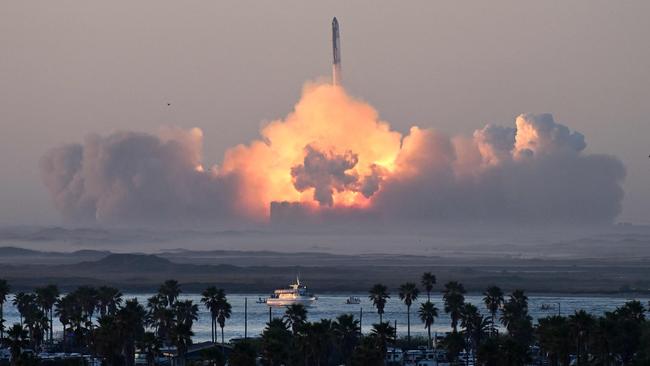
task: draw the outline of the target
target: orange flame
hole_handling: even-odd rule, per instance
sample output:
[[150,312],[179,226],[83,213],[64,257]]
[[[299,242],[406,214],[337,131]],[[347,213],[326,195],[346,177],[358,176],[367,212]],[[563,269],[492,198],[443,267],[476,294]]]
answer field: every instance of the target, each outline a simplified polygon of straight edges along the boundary
[[[298,202],[316,209],[320,203],[314,198],[314,189],[297,190],[291,169],[305,163],[306,146],[335,155],[354,154],[358,160],[345,174],[362,180],[380,170],[386,174],[395,170],[395,163],[400,151],[401,134],[391,130],[389,124],[379,120],[377,111],[368,104],[349,96],[342,87],[328,84],[306,84],[301,99],[295,106],[293,111],[283,120],[275,120],[261,129],[262,139],[254,141],[247,145],[238,145],[226,152],[221,172],[225,174],[236,174],[240,180],[239,207],[245,215],[265,219],[268,215],[271,202],[278,201]],[[360,189],[339,186],[332,190],[332,207],[366,207],[371,204],[372,195],[364,195]]]

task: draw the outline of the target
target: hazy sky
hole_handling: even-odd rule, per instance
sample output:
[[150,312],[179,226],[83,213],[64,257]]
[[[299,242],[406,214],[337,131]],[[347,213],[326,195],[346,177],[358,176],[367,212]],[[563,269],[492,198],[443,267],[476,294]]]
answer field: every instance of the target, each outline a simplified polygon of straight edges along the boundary
[[224,149],[257,137],[261,123],[285,116],[298,100],[304,82],[328,75],[331,69],[330,20],[335,15],[340,21],[344,84],[352,94],[371,103],[394,128],[405,133],[412,124],[435,128],[448,134],[469,133],[490,122],[510,126],[519,113],[552,113],[557,121],[585,134],[588,152],[617,155],[627,167],[624,208],[619,220],[650,224],[650,66],[649,21],[650,1],[548,1],[542,2],[498,1],[466,3],[429,1],[391,2],[368,1],[342,2],[163,1],[158,0],[91,2],[81,0],[49,2],[3,1],[0,10],[0,223],[56,223],[59,219],[39,175],[38,160],[50,147],[81,140],[90,133],[106,134],[118,130],[156,132],[161,126],[200,127],[204,132],[205,165],[220,164]]

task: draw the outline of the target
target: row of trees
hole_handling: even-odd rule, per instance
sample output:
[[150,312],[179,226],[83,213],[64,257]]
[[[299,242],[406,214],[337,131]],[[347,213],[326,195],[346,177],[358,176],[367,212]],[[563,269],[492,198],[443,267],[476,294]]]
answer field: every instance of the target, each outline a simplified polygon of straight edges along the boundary
[[373,324],[371,333],[365,336],[361,334],[360,322],[350,314],[342,314],[334,320],[324,319],[313,322],[307,322],[307,309],[298,303],[287,307],[285,314],[282,318],[273,318],[266,326],[262,334],[260,352],[267,365],[271,366],[288,365],[313,365],[317,366],[326,365],[382,365],[388,345],[395,342],[395,329],[387,322]]
[[[163,283],[156,294],[148,299],[146,304],[140,304],[137,299],[124,300],[121,292],[115,288],[104,286],[98,288],[83,286],[61,297],[57,287],[53,285],[38,288],[29,293],[19,292],[15,294],[13,302],[20,315],[20,322],[10,327],[5,338],[3,307],[10,289],[6,281],[0,279],[0,337],[9,345],[15,360],[20,360],[20,350],[27,347],[37,350],[53,346],[53,332],[52,321],[55,315],[63,326],[62,351],[75,351],[88,352],[100,356],[110,365],[120,364],[133,365],[136,347],[146,354],[151,365],[163,346],[175,346],[181,360],[192,342],[194,321],[198,320],[199,306],[190,300],[178,300],[181,290],[177,281],[169,280]],[[222,328],[222,344],[224,343],[223,330],[226,321],[231,315],[231,306],[228,302],[224,290],[211,286],[203,292],[201,301],[210,313],[212,321],[212,342],[216,340],[217,324]]]
[[[556,315],[539,319],[535,327],[528,310],[528,298],[522,290],[514,290],[507,296],[496,286],[489,287],[483,294],[484,316],[477,306],[465,301],[465,287],[460,283],[452,281],[443,285],[443,311],[449,315],[452,330],[441,343],[451,361],[466,349],[478,365],[523,365],[529,363],[537,350],[553,366],[568,366],[574,354],[578,365],[650,365],[650,322],[646,321],[644,305],[634,300],[598,318],[580,310],[567,317]],[[192,327],[198,316],[199,306],[191,301],[179,299],[181,289],[176,281],[170,280],[161,285],[157,293],[142,304],[135,299],[125,301],[119,290],[109,287],[96,288],[84,286],[62,297],[55,286],[47,286],[28,293],[17,293],[13,302],[20,312],[21,322],[10,327],[5,337],[2,309],[9,290],[8,284],[0,279],[0,334],[16,356],[26,347],[38,349],[49,345],[53,339],[52,320],[55,315],[64,327],[62,349],[89,352],[103,358],[108,365],[132,365],[136,348],[146,355],[151,365],[163,346],[175,346],[181,361],[192,342]],[[332,320],[307,321],[307,310],[298,304],[288,307],[282,317],[270,320],[258,341],[236,343],[230,355],[229,365],[252,365],[259,354],[268,365],[382,365],[388,346],[396,343],[396,330],[383,317],[385,307],[390,298],[388,287],[378,283],[369,290],[369,296],[377,310],[380,319],[369,334],[362,335],[359,320],[346,313]],[[212,342],[217,342],[217,328],[221,327],[221,344],[225,343],[223,330],[232,310],[224,291],[211,286],[203,292],[201,301],[212,317]],[[419,282],[427,295],[427,300],[419,305],[417,313],[428,332],[428,346],[432,346],[431,329],[440,312],[430,298],[437,279],[430,273],[425,273]],[[398,296],[407,308],[407,344],[411,344],[410,331],[410,309],[421,294],[416,283],[406,283],[399,287]]]
[[[489,287],[484,293],[484,303],[490,316],[484,317],[476,306],[465,302],[465,287],[460,283],[453,280],[444,285],[443,293],[444,310],[450,317],[452,332],[445,341],[449,356],[453,359],[464,349],[470,350],[474,356],[479,347],[490,337],[496,337],[498,333],[495,325],[497,317],[501,312],[500,321],[508,331],[509,341],[525,354],[530,343],[532,331],[532,319],[528,314],[528,302],[524,292],[520,290],[514,290],[507,301],[502,290],[495,286]],[[428,333],[428,346],[432,346],[431,328],[439,314],[439,310],[431,300],[431,294],[436,283],[436,276],[429,272],[422,274],[420,282],[427,295],[427,301],[419,305],[418,314]],[[407,341],[410,345],[410,312],[412,304],[418,298],[420,291],[415,283],[407,282],[400,286],[398,292],[399,299],[406,305],[407,319]],[[387,286],[380,284],[376,284],[369,290],[369,298],[377,310],[382,324],[385,306],[390,296]],[[522,354],[519,358],[523,361],[526,357]],[[464,332],[458,331],[459,323]]]
[[596,317],[582,310],[576,312],[568,317],[560,316],[551,316],[539,319],[536,330],[536,334],[540,347],[547,352],[552,365],[569,365],[570,355],[575,354],[577,365],[650,365],[650,322],[646,321],[644,306],[638,301],[631,301],[613,311],[607,312],[602,317]]
[[[538,346],[541,356],[555,366],[569,366],[573,354],[577,365],[650,365],[650,322],[646,321],[644,314],[646,310],[640,301],[630,301],[617,309],[597,318],[581,309],[568,317],[558,315],[541,318],[535,327],[528,310],[528,299],[523,290],[514,290],[507,298],[498,286],[489,286],[483,294],[483,302],[489,316],[482,315],[477,306],[465,302],[465,288],[455,280],[445,284],[442,291],[445,311],[450,317],[452,332],[446,336],[443,344],[450,359],[454,361],[462,350],[469,350],[475,364],[488,366],[505,365],[523,365],[531,361],[531,346]],[[431,346],[431,328],[438,316],[438,309],[431,301],[431,293],[436,282],[435,276],[430,273],[424,273],[420,281],[427,294],[427,301],[420,304],[418,314],[428,333],[428,345]],[[406,306],[407,318],[407,340],[410,344],[410,308],[419,295],[419,291],[415,283],[405,283],[399,287],[398,296]],[[377,284],[369,290],[369,296],[377,310],[382,324],[384,309],[390,296],[386,285]],[[508,331],[500,335],[497,327],[499,323]]]

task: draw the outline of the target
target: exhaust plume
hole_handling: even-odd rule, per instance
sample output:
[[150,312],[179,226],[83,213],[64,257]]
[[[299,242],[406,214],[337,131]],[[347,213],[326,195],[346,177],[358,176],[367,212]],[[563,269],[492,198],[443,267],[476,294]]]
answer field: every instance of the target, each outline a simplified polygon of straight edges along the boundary
[[286,118],[271,122],[260,130],[261,139],[227,149],[221,166],[204,169],[201,162],[202,133],[199,129],[162,131],[158,136],[129,132],[120,132],[105,137],[89,136],[83,145],[75,144],[53,149],[41,161],[42,176],[57,208],[69,219],[105,222],[223,222],[236,219],[252,222],[321,222],[343,217],[348,222],[358,221],[387,224],[403,221],[444,222],[448,221],[561,223],[590,223],[612,221],[620,211],[623,192],[621,186],[626,171],[616,157],[583,153],[586,145],[584,136],[555,121],[550,114],[517,116],[513,127],[488,125],[469,136],[449,137],[430,128],[414,127],[404,136],[379,119],[377,111],[368,104],[348,95],[340,85],[306,84],[300,100]]

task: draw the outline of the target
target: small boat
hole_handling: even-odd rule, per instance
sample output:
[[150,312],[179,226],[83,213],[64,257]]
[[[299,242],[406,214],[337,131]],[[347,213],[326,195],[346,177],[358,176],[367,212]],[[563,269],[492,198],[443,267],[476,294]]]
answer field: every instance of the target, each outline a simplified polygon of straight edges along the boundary
[[301,304],[305,306],[311,306],[317,299],[317,297],[311,293],[309,293],[306,286],[300,283],[299,277],[297,278],[295,283],[291,284],[289,288],[281,289],[276,289],[272,295],[266,299],[266,304],[270,306],[288,306],[294,304]]
[[359,297],[351,296],[346,299],[346,304],[350,305],[354,305],[362,303]]
[[540,306],[540,310],[545,311],[555,310],[555,305],[551,304],[543,304]]
[[257,304],[265,304],[267,303],[267,299],[266,298],[258,297],[258,299],[256,301]]

